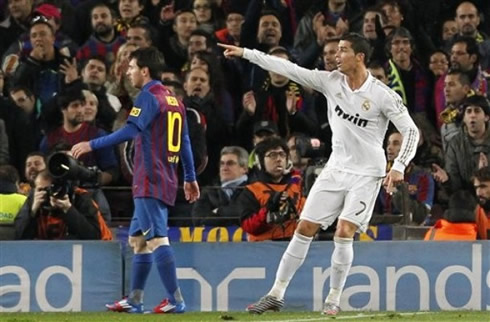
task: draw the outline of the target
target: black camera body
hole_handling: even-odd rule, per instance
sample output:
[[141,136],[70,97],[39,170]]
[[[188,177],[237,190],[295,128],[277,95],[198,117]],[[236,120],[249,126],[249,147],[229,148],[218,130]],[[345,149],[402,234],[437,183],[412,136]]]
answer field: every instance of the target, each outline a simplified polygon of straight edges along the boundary
[[287,197],[286,200],[281,200],[282,192],[274,191],[271,196],[268,202],[267,206],[268,212],[267,219],[268,223],[278,224],[282,225],[283,224],[292,218],[292,217],[297,215],[296,209],[293,200],[289,197]]
[[95,167],[85,167],[77,160],[65,153],[61,152],[54,153],[56,154],[51,155],[48,161],[48,170],[55,179],[54,184],[60,186],[69,182],[78,181],[80,186],[87,188],[94,188],[98,187],[99,183],[100,171]]

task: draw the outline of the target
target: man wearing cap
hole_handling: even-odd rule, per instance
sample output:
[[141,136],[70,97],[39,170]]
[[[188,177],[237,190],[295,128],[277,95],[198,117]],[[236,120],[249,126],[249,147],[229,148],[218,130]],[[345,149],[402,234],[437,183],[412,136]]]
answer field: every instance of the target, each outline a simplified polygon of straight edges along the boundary
[[43,104],[52,98],[59,91],[64,83],[65,73],[67,70],[66,66],[75,64],[66,54],[60,51],[55,45],[55,31],[52,26],[45,17],[41,16],[33,20],[30,29],[30,41],[32,44],[32,49],[29,55],[21,57],[19,65],[14,74],[12,80],[14,86],[20,85],[25,86],[32,90],[36,97],[40,99]]
[[454,136],[448,144],[445,159],[445,172],[443,176],[438,176],[435,179],[441,182],[448,182],[451,192],[455,192],[462,189],[473,190],[472,176],[475,171],[489,165],[490,155],[490,132],[488,129],[488,122],[490,118],[490,107],[488,102],[484,96],[474,95],[465,99],[462,104],[463,112],[463,125],[458,134]]
[[279,137],[278,130],[276,124],[270,121],[260,121],[254,124],[253,133],[253,147],[248,159],[248,166],[251,176],[255,177],[257,158],[255,151],[255,147],[261,142],[268,138],[273,137]]
[[[55,6],[51,4],[43,4],[34,9],[32,23],[38,19],[44,19],[51,27],[55,33],[55,41],[54,45],[64,56],[74,56],[77,50],[77,44],[65,34],[60,31],[61,25],[61,11]],[[19,58],[29,56],[33,48],[30,38],[30,32],[26,32],[19,36],[18,41],[13,42],[4,53],[2,61],[2,67],[7,74],[8,75],[12,75],[17,67],[18,66]]]

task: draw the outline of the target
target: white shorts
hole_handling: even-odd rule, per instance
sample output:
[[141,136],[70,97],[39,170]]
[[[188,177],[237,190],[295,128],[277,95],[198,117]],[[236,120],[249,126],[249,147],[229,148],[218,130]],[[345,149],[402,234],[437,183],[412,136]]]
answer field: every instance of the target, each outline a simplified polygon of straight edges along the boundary
[[382,178],[378,177],[358,175],[341,171],[324,168],[313,185],[309,193],[300,218],[319,224],[325,229],[333,223],[337,217],[350,222],[358,226],[358,231],[365,232],[373,212],[374,205],[381,186]]

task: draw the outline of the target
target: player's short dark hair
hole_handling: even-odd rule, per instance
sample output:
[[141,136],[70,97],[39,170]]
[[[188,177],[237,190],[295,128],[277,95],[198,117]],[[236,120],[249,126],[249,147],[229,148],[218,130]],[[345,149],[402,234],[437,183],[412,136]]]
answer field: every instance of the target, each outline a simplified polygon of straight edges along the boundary
[[357,33],[348,33],[339,38],[341,39],[339,40],[347,41],[351,43],[351,46],[355,54],[361,53],[364,54],[364,64],[365,62],[366,66],[370,59],[372,48],[369,43],[369,42],[366,38],[361,35]]
[[140,69],[145,67],[149,69],[150,76],[152,79],[159,80],[162,72],[165,65],[165,61],[163,56],[161,52],[153,46],[146,48],[141,48],[136,50],[130,54],[130,59],[136,59],[136,64]]

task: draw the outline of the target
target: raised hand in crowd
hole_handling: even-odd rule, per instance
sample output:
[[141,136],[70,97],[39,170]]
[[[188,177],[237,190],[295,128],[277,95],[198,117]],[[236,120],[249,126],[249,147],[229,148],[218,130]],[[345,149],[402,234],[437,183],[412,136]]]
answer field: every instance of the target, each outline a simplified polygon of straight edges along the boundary
[[171,1],[170,3],[162,7],[160,13],[160,19],[162,22],[171,21],[175,18],[174,1]]
[[256,102],[254,94],[254,93],[252,90],[247,92],[243,95],[242,102],[244,108],[249,115],[254,115],[256,110]]
[[79,74],[77,69],[77,65],[76,58],[71,59],[73,60],[68,59],[64,59],[64,61],[60,66],[60,72],[64,74],[65,76],[65,84],[68,84],[74,81],[79,78]]
[[488,159],[484,152],[480,152],[479,156],[478,169],[481,169],[488,166]]
[[433,165],[432,163],[432,174],[435,180],[440,183],[445,183],[449,178],[447,172],[442,168],[438,165],[434,163]]

